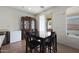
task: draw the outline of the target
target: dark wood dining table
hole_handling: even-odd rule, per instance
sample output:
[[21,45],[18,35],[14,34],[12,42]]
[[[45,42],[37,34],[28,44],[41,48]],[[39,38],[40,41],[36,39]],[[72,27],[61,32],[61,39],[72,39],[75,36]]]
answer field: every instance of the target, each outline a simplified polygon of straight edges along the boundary
[[[34,35],[31,36],[35,37],[38,41],[39,38],[41,41],[40,53],[45,53],[46,51],[45,45],[45,41],[49,36],[42,37]],[[54,49],[55,47],[55,52],[57,52],[57,37],[55,37],[56,39],[54,41],[55,44]],[[27,49],[28,43],[27,45],[28,41],[26,39],[26,52],[28,48]],[[27,39],[28,39],[28,38],[27,37]]]

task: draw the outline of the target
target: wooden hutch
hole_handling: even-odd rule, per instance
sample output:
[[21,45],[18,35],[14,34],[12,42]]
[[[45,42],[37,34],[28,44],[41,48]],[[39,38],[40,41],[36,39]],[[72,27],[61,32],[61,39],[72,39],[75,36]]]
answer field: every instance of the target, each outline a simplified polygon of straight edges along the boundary
[[22,41],[24,38],[24,33],[26,32],[35,31],[36,29],[36,22],[35,18],[27,16],[23,16],[25,17],[21,17],[21,25],[22,37]]

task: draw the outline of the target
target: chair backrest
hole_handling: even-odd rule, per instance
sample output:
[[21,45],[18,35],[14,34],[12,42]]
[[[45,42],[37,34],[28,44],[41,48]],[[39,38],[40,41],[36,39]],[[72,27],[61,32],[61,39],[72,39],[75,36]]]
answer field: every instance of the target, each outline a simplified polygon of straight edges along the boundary
[[0,48],[1,48],[4,38],[5,40],[5,35],[0,35]]
[[51,32],[51,35],[46,38],[46,42],[47,41],[51,43],[54,42],[56,34],[55,32]]
[[54,37],[55,37],[56,33],[55,32],[51,32],[51,36]]

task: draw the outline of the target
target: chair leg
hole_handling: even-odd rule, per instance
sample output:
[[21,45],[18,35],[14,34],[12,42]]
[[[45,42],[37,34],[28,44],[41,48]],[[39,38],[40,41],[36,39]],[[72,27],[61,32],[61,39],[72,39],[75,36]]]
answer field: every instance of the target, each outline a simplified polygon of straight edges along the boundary
[[55,52],[55,46],[54,41],[52,45],[53,49],[54,54]]
[[49,46],[47,46],[48,48],[48,53],[49,51]]
[[55,54],[57,51],[57,47],[55,47]]
[[55,34],[55,52],[57,52],[57,36]]
[[0,54],[1,52],[1,47],[0,49]]
[[40,53],[42,53],[42,46],[40,44]]
[[52,53],[51,52],[51,46],[48,46],[48,52]]
[[50,46],[50,54],[51,52],[51,44]]
[[28,51],[28,47],[26,45],[26,54]]
[[57,50],[57,39],[55,39],[54,44],[54,51],[56,54]]
[[30,47],[30,51],[32,54],[32,49]]
[[57,45],[54,44],[53,50],[55,54],[57,51]]
[[53,51],[55,54],[55,43],[53,46]]

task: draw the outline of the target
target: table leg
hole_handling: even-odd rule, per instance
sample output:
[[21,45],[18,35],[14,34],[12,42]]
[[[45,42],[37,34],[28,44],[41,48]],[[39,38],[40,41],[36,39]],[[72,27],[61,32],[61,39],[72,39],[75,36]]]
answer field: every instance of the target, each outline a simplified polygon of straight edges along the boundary
[[41,46],[42,50],[42,53],[45,53],[46,49],[45,51],[45,42],[44,41],[45,39],[43,37],[42,42],[42,48]]

